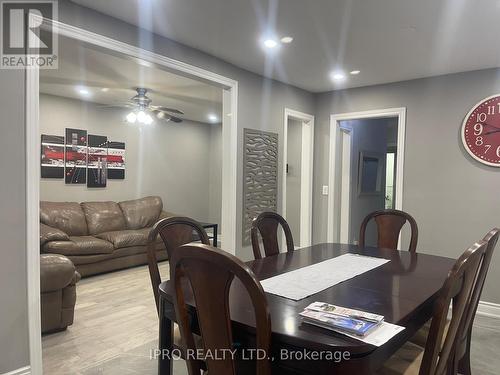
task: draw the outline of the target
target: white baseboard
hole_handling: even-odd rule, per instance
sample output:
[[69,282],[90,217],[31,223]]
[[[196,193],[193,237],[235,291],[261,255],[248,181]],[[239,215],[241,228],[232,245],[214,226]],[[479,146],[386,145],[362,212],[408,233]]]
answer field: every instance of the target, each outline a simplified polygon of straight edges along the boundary
[[25,366],[27,367],[23,367],[16,370],[11,371],[7,373],[1,374],[4,375],[31,375],[31,367],[29,366]]
[[493,318],[500,319],[500,304],[492,303],[490,302],[480,301],[478,307],[477,311],[477,315],[485,316]]

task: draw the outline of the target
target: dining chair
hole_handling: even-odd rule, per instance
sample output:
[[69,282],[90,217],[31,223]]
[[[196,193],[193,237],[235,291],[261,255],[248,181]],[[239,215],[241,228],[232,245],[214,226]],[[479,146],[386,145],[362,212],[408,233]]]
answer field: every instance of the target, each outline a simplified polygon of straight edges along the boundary
[[500,228],[494,228],[482,239],[488,244],[483,255],[480,268],[473,292],[471,302],[466,313],[464,322],[458,338],[458,342],[456,350],[456,356],[459,361],[458,364],[458,369],[461,375],[471,375],[470,354],[470,350],[473,324],[482,292],[493,254],[495,248],[499,237],[500,232]]
[[[234,349],[229,304],[229,293],[232,282],[236,277],[247,292],[252,302],[256,325],[256,349],[264,351],[268,358],[271,341],[271,320],[266,298],[263,288],[249,267],[233,255],[208,245],[196,244],[188,244],[180,247],[173,251],[171,262],[172,272],[172,279],[174,283],[174,305],[183,343],[188,350],[196,350],[197,346],[191,326],[191,322],[184,289],[182,279],[186,277],[190,284],[203,345],[204,352],[213,354],[207,356],[205,362],[209,374],[226,375],[235,375],[237,366],[234,358],[228,355],[215,358],[214,353],[224,353]],[[271,375],[269,359],[256,359],[256,375]],[[187,364],[189,375],[200,375],[200,362],[188,355]]]
[[285,219],[275,212],[264,212],[260,214],[253,220],[251,230],[251,240],[255,259],[262,259],[259,241],[259,232],[262,239],[265,257],[279,254],[280,253],[278,238],[278,225],[281,225],[285,234],[287,252],[292,252],[294,249],[293,237],[289,226]]
[[[466,321],[464,323],[464,329],[461,330],[463,336],[459,338],[459,343],[456,356],[459,360],[459,372],[464,375],[471,375],[470,354],[470,349],[472,334],[473,322],[476,314],[482,291],[489,268],[494,250],[496,246],[500,233],[500,228],[494,228],[482,239],[488,244],[483,255],[477,280],[474,286],[473,294],[467,315]],[[411,342],[423,348],[426,344],[430,328],[430,320],[411,338]]]
[[[479,271],[482,256],[488,244],[484,241],[479,241],[464,252],[451,269],[435,303],[433,315],[428,338],[424,351],[419,346],[409,342],[396,352],[376,374],[381,375],[396,374],[413,375],[448,375],[457,374],[458,361],[455,355],[458,341],[462,334],[463,324],[472,298],[472,294]],[[453,300],[453,307],[450,321],[446,318]]]
[[155,224],[150,232],[148,239],[147,253],[149,272],[157,310],[159,313],[159,293],[158,288],[161,283],[161,277],[156,256],[156,242],[159,235],[165,246],[170,261],[173,250],[180,246],[197,240],[204,244],[210,244],[207,234],[203,227],[196,221],[187,217],[171,217],[160,220]]
[[416,250],[418,238],[418,227],[414,218],[406,212],[392,209],[386,209],[373,212],[366,216],[361,225],[359,239],[359,246],[365,246],[365,236],[368,223],[373,219],[377,226],[378,239],[377,242],[377,247],[387,248],[396,250],[398,245],[399,237],[402,228],[407,221],[410,225],[411,231],[411,238],[409,248],[409,252],[415,252]]

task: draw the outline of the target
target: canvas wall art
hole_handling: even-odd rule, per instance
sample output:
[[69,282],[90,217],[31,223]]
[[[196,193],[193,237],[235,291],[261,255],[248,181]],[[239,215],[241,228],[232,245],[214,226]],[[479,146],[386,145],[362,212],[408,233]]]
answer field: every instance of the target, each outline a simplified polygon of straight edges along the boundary
[[49,135],[41,134],[41,178],[55,178],[60,179],[64,178],[64,136]]
[[125,179],[125,142],[108,141],[108,154],[107,161],[108,175],[108,179]]
[[87,175],[87,131],[85,130],[68,128],[66,129],[65,150],[65,180],[66,184],[85,184]]
[[107,181],[107,168],[108,146],[107,136],[102,136],[89,134],[88,137],[87,182],[87,186],[90,188],[99,188],[106,187]]

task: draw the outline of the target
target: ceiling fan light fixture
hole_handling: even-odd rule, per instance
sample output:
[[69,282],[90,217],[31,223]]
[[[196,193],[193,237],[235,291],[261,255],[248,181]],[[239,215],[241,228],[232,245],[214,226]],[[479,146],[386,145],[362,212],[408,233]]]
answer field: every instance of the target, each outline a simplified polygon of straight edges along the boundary
[[148,114],[146,114],[143,123],[147,125],[151,125],[153,122],[153,117]]
[[146,113],[144,111],[140,110],[137,114],[137,121],[141,123],[144,123],[146,118]]
[[126,117],[127,122],[131,123],[135,123],[137,120],[137,116],[134,112],[130,112]]

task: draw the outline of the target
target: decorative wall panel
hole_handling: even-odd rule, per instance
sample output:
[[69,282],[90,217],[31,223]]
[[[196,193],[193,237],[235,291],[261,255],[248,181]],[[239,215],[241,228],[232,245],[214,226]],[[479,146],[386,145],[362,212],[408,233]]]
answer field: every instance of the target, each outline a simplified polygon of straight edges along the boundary
[[243,245],[249,245],[251,241],[250,233],[252,220],[264,211],[277,211],[278,175],[278,134],[250,129],[244,129],[244,149],[243,190],[243,226],[242,241]]

